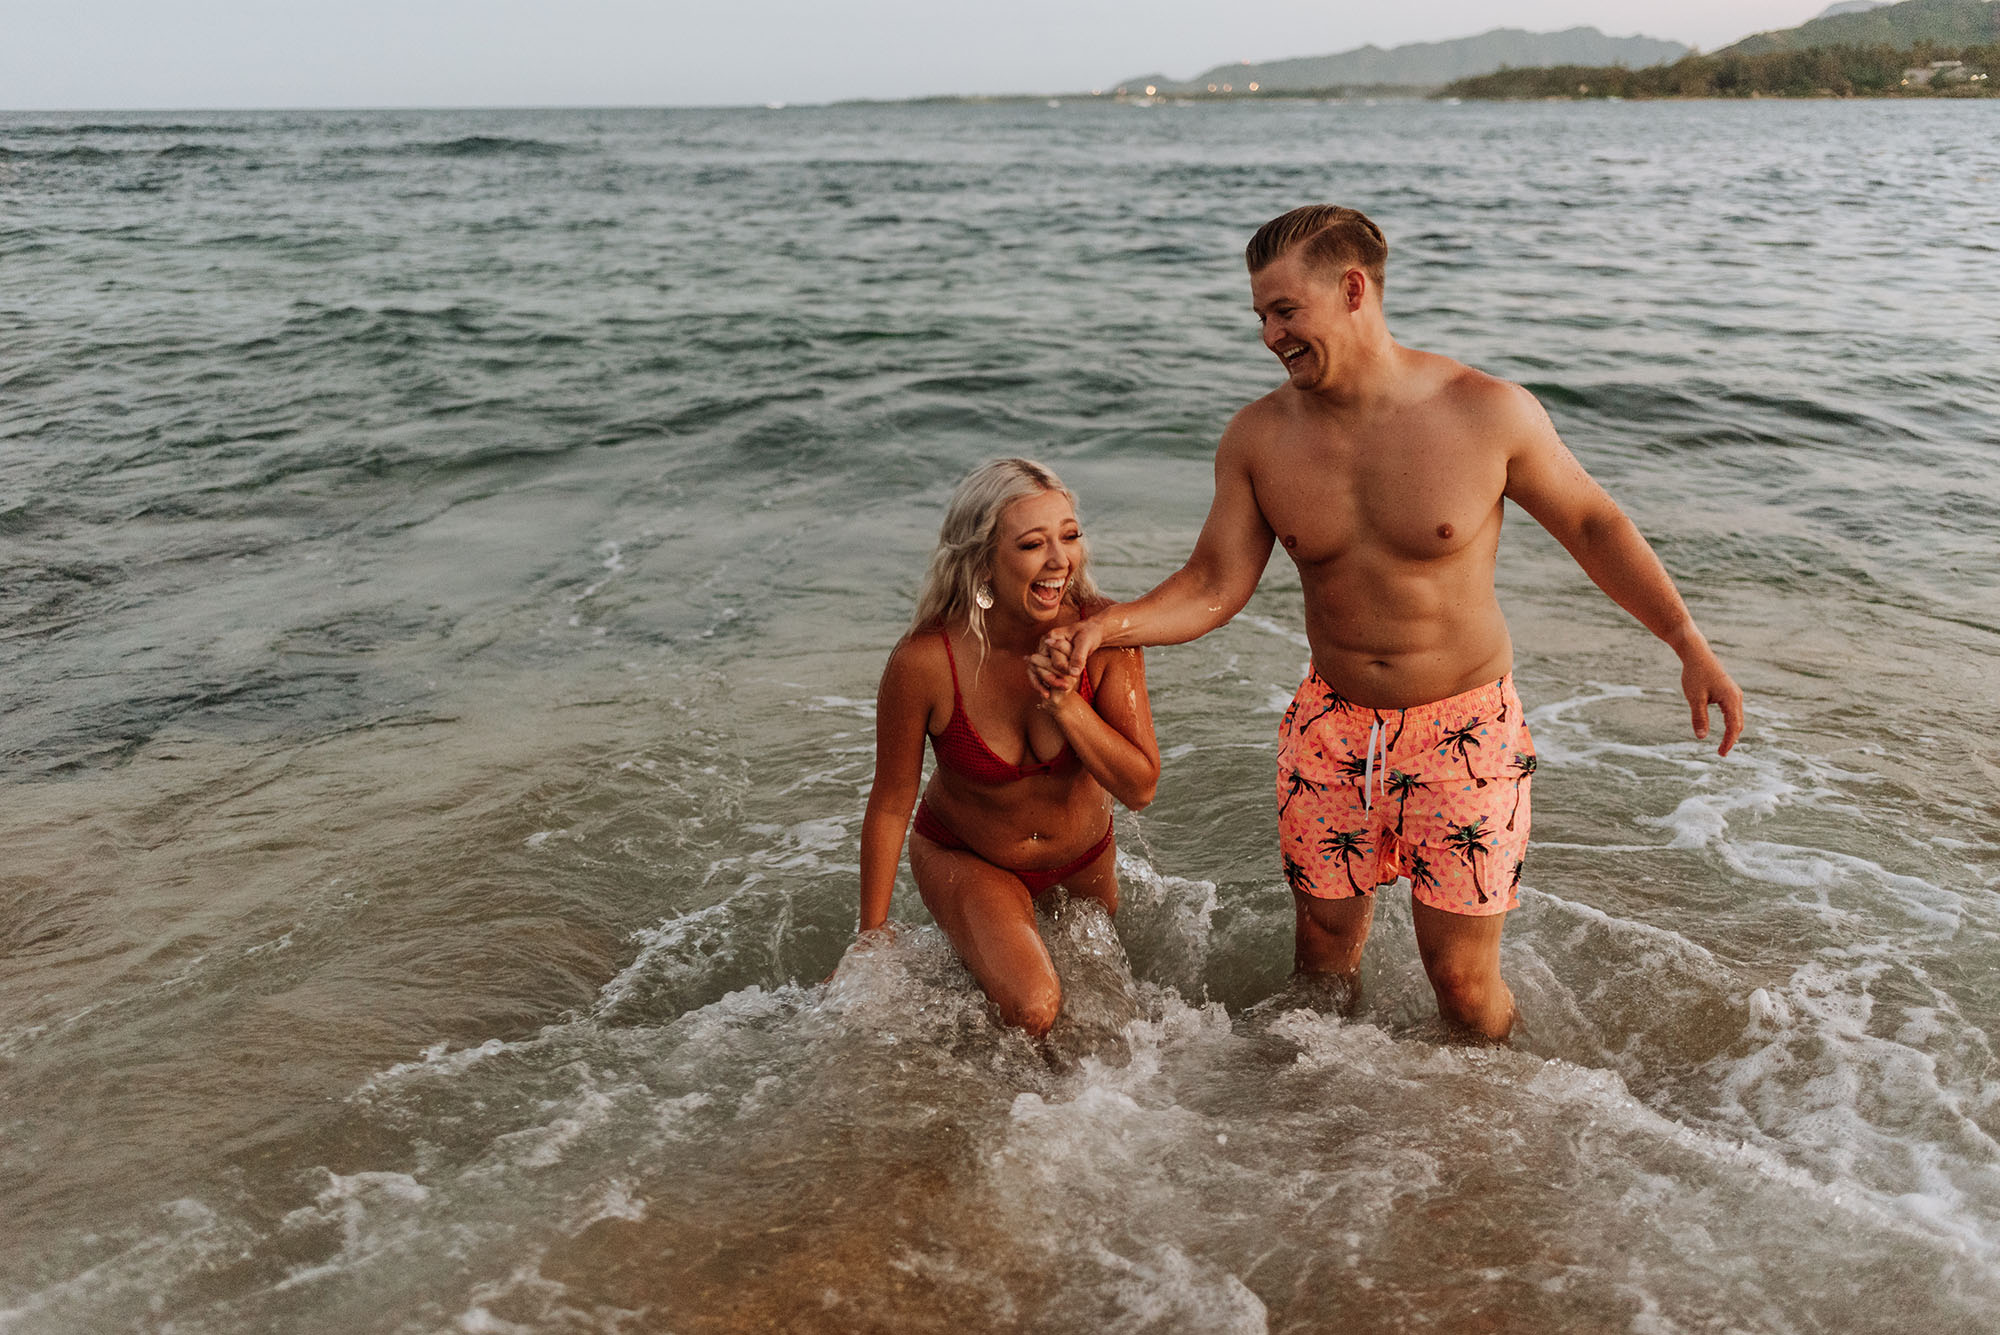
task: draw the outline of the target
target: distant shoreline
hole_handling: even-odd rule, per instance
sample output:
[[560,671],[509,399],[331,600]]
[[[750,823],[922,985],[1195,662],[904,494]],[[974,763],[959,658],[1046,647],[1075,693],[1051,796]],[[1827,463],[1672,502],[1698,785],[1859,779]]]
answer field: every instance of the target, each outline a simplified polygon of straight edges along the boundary
[[829,103],[778,104],[764,109],[817,106],[858,107],[872,106],[1105,104],[1141,107],[1172,104],[1397,101],[1522,103],[1531,102],[1589,102],[1908,101],[1912,102],[1983,101],[2000,95],[2000,90],[1956,92],[1916,91],[1855,92],[1814,91],[1677,94],[1619,93],[1471,94],[1446,88],[1412,88],[1399,86],[1392,89],[1300,91],[1247,94],[1184,94],[1117,97],[1111,94],[1073,93],[968,95],[934,95],[897,99],[844,99]]
[[1217,102],[1390,100],[1558,101],[1938,100],[2000,97],[2000,45],[1949,46],[1934,42],[1908,46],[1825,46],[1747,54],[1689,55],[1670,63],[1639,68],[1566,65],[1508,68],[1435,85],[1345,84],[1311,88],[1231,88],[1227,83],[1212,91],[1123,86],[1113,90],[1043,94],[943,95],[902,99],[856,99],[860,104],[1017,104],[1082,101],[1145,105]]

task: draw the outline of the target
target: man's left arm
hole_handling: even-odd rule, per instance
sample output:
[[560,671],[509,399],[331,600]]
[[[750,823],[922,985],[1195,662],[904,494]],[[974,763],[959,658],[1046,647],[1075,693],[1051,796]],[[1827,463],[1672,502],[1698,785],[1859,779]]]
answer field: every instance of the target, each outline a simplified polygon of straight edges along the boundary
[[1510,442],[1505,493],[1556,538],[1597,586],[1676,652],[1682,663],[1681,685],[1690,707],[1694,734],[1699,740],[1708,737],[1710,706],[1720,709],[1725,728],[1718,754],[1727,755],[1743,730],[1743,695],[1701,633],[1667,571],[1645,538],[1604,489],[1584,469],[1560,439],[1545,411],[1527,390],[1509,384],[1503,395],[1496,389],[1497,438]]

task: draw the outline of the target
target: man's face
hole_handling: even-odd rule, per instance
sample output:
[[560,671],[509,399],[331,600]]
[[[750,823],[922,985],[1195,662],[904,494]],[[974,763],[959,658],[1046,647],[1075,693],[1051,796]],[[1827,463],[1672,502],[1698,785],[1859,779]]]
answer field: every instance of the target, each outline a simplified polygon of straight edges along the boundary
[[1281,360],[1293,388],[1310,389],[1326,384],[1338,362],[1335,352],[1349,332],[1351,313],[1342,284],[1308,268],[1295,249],[1250,276],[1253,310],[1260,320],[1262,342]]

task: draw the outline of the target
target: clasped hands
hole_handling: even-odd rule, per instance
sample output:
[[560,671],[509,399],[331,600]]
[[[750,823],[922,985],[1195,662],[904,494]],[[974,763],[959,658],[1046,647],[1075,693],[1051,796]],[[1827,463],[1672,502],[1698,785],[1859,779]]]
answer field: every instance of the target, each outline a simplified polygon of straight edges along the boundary
[[1053,629],[1044,635],[1037,651],[1029,656],[1028,661],[1031,680],[1042,698],[1042,707],[1052,712],[1073,695],[1087,665],[1089,655],[1101,637],[1081,623]]

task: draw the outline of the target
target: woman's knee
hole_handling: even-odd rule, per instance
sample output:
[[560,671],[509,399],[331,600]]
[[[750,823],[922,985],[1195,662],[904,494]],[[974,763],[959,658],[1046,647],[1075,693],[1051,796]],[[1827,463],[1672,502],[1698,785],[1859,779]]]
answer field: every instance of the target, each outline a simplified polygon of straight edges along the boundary
[[1060,983],[1051,976],[1007,988],[1006,995],[995,998],[1003,1022],[1038,1037],[1047,1033],[1053,1026],[1060,1012],[1062,999]]

